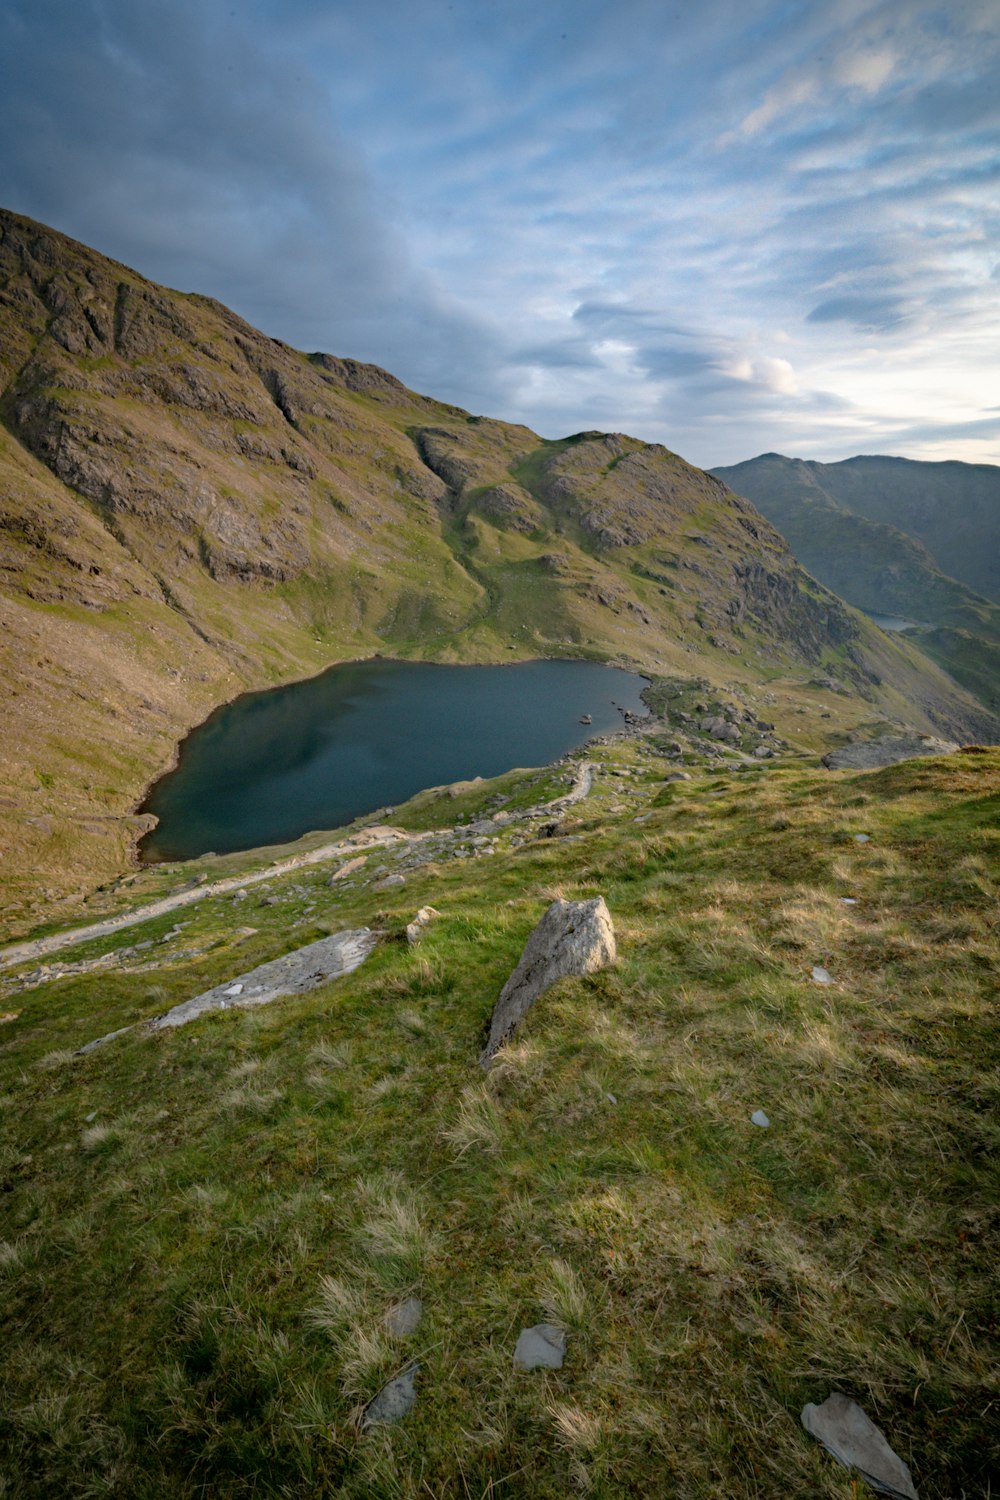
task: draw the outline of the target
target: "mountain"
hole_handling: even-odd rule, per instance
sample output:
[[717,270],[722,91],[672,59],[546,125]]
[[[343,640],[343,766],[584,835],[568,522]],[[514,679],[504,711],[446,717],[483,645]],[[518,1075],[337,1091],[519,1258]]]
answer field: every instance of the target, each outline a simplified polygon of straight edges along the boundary
[[850,603],[876,614],[897,615],[916,623],[910,638],[990,708],[1000,707],[1000,467],[953,462],[925,463],[890,457],[861,457],[827,465],[768,453],[747,462],[710,471],[755,504],[785,537],[801,564]]
[[[618,434],[587,432],[557,441],[414,394],[384,370],[325,353],[302,353],[258,331],[213,299],[169,290],[35,222],[5,211],[0,216],[0,658],[6,690],[0,819],[9,921],[21,928],[126,868],[144,821],[132,812],[189,727],[236,693],[312,674],[334,661],[377,653],[452,661],[510,660],[514,656],[585,655],[724,686],[767,687],[770,719],[793,728],[806,749],[887,717],[958,738],[995,738],[1000,726],[904,640],[890,640],[802,571],[778,533],[748,502],[666,449]],[[818,726],[816,696],[829,681],[830,725]]]

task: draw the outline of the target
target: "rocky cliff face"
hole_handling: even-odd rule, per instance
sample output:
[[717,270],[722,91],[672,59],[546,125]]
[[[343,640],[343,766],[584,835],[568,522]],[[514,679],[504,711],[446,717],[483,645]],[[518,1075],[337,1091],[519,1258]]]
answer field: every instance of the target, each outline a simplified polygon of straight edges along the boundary
[[304,354],[262,334],[214,300],[171,292],[43,226],[0,212],[0,668],[7,688],[0,830],[14,875],[7,894],[21,919],[123,867],[138,826],[130,813],[187,728],[236,692],[316,672],[331,661],[378,651],[464,661],[578,653],[630,661],[648,670],[752,680],[820,668],[849,687],[864,711],[900,713],[918,729],[976,734],[975,711],[953,683],[900,646],[889,660],[884,641],[800,570],[777,532],[746,502],[666,449],[617,434],[583,433],[559,442],[416,395],[383,370],[329,354]]

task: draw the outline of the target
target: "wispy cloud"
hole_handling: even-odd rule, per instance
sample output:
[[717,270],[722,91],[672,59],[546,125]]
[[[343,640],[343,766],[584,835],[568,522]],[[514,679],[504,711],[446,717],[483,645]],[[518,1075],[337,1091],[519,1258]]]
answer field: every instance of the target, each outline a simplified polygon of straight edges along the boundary
[[1000,459],[995,423],[981,404],[996,388],[1000,221],[1000,17],[992,0],[833,0],[822,8],[802,0],[704,0],[698,7],[664,7],[659,0],[556,0],[551,4],[376,0],[363,8],[312,0],[145,0],[10,0],[0,13],[0,47],[12,65],[0,103],[0,162],[7,201],[174,285],[213,293],[269,331],[295,343],[380,361],[417,388],[557,434],[594,425],[634,431],[708,465],[773,448],[826,458],[905,443],[914,456]]

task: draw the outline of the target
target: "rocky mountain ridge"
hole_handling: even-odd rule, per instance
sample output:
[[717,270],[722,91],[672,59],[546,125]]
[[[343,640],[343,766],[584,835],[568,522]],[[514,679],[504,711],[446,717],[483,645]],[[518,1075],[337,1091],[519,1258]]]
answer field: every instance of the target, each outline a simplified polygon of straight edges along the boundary
[[837,684],[829,727],[797,722],[803,746],[818,749],[864,722],[889,719],[956,738],[991,738],[996,722],[904,642],[889,641],[801,570],[772,526],[724,485],[663,448],[617,434],[583,433],[557,441],[414,394],[385,371],[325,353],[304,354],[259,332],[215,300],[171,291],[45,227],[6,211],[0,214],[0,661],[7,686],[0,814],[10,920],[21,927],[126,867],[142,824],[131,812],[188,728],[236,693],[312,674],[336,660],[378,653],[462,662],[578,654],[743,688],[776,683],[774,716],[814,712],[811,679]]
[[728,484],[748,497],[785,536],[801,564],[842,597],[862,609],[911,621],[911,640],[993,710],[1000,706],[1000,577],[995,559],[1000,555],[1000,467],[957,463],[924,463],[896,458],[860,457],[832,465],[766,454],[752,460],[713,471]]

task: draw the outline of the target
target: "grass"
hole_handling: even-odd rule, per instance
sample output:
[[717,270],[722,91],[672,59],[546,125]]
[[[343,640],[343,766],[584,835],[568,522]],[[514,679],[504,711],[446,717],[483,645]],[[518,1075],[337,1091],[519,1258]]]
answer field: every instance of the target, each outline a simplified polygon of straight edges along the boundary
[[[279,906],[206,898],[176,943],[205,950],[151,972],[86,972],[17,993],[18,1018],[0,1031],[0,1275],[5,1309],[0,1358],[0,1495],[158,1497],[330,1494],[363,1497],[569,1496],[859,1497],[864,1488],[801,1431],[800,1408],[839,1389],[857,1398],[910,1465],[923,1500],[983,1497],[1000,1465],[996,985],[1000,753],[912,763],[865,775],[781,768],[662,786],[663,762],[634,742],[600,747],[601,772],[568,837],[513,844],[518,825],[499,832],[498,854],[409,868],[406,887],[332,889],[302,870],[269,884]],[[426,902],[440,911],[417,949],[385,940],[361,969],[325,989],[150,1037],[135,1033],[84,1059],[73,1048],[325,931],[363,921],[394,933]],[[476,1064],[491,1006],[535,922],[555,894],[607,897],[619,942],[616,968],[550,990],[487,1075]],[[361,1431],[360,1413],[384,1383],[419,1362],[415,1410],[397,1427]],[[545,1319],[567,1331],[563,1370],[514,1373],[518,1329]],[[412,1294],[426,1309],[414,1335],[392,1337],[385,1315]],[[231,928],[245,921],[259,930],[234,948]],[[473,806],[443,798],[433,805],[467,817]],[[813,964],[829,968],[831,985],[812,983]],[[749,1124],[758,1107],[772,1119],[766,1132]]]

